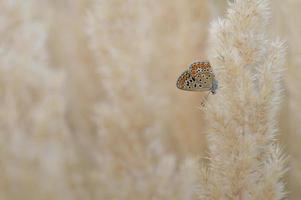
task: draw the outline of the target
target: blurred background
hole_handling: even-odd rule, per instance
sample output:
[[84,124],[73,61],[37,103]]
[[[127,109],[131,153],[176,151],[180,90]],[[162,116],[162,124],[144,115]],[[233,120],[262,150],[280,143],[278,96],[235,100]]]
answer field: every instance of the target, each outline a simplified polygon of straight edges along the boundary
[[[226,7],[226,0],[47,0],[0,0],[0,196],[0,200],[91,200],[159,200],[164,199],[183,200],[194,199],[198,181],[198,162],[207,152],[205,134],[204,111],[199,109],[203,93],[188,93],[176,89],[175,84],[177,77],[193,61],[206,59],[208,28],[212,20],[224,14]],[[279,115],[280,127],[280,142],[290,156],[290,169],[286,181],[290,199],[296,200],[301,199],[301,88],[301,0],[274,0],[271,2],[273,17],[269,31],[273,36],[287,39],[288,51],[284,84],[284,98],[282,111]]]

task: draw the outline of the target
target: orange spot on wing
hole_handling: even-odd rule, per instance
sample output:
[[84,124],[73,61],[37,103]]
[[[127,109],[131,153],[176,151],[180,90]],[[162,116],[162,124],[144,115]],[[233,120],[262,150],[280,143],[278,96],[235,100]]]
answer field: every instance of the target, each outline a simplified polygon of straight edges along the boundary
[[178,82],[178,86],[181,88],[184,88],[185,82],[189,77],[189,74],[184,74],[179,78]]
[[179,81],[179,86],[182,87],[183,87],[183,86],[185,83],[185,79],[182,77]]
[[192,76],[195,77],[197,74],[197,69],[192,68],[191,71]]
[[210,68],[211,67],[210,64],[211,63],[205,62],[203,64],[203,68]]
[[209,62],[195,62],[197,63],[193,63],[191,66],[191,70],[190,68],[191,74],[194,77],[198,76],[197,75],[199,70],[200,71],[205,71],[210,72],[211,70],[211,66]]
[[191,68],[191,73],[194,78],[197,74],[197,70],[201,68],[202,68],[202,63],[195,63],[197,64],[193,64]]

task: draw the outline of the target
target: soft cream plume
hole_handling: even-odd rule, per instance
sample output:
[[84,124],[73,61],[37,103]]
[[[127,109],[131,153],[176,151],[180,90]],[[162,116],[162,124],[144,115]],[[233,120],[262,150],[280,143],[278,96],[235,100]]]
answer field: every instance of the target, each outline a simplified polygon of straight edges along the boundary
[[226,17],[213,22],[211,29],[211,50],[209,54],[220,87],[216,95],[210,98],[206,112],[208,122],[209,162],[203,169],[201,173],[200,199],[271,199],[282,199],[285,193],[281,179],[286,170],[285,165],[286,160],[275,141],[275,136],[277,132],[277,113],[281,99],[281,81],[285,52],[285,45],[280,40],[270,40],[266,34],[266,28],[270,17],[269,6],[267,0],[236,0],[229,3]]

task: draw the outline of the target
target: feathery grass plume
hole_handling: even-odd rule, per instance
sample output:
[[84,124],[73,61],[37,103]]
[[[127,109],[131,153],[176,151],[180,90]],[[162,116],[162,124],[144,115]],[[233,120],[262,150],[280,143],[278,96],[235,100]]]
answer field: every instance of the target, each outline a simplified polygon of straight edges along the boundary
[[[102,91],[103,97],[97,106],[96,120],[98,124],[98,133],[99,139],[95,141],[96,162],[97,168],[93,169],[97,183],[97,196],[101,199],[194,199],[194,187],[195,175],[192,162],[183,168],[181,155],[173,149],[168,147],[166,139],[173,128],[168,125],[171,118],[177,120],[168,108],[172,99],[165,93],[172,93],[175,89],[174,83],[173,70],[168,70],[182,57],[187,58],[190,52],[197,52],[197,46],[188,39],[189,31],[185,30],[186,23],[191,23],[191,33],[199,35],[201,31],[197,22],[202,16],[196,12],[196,8],[189,7],[185,8],[185,1],[179,0],[175,2],[166,1],[157,6],[157,2],[133,0],[126,1],[118,0],[107,1],[97,0],[89,14],[88,23],[88,36],[95,59],[98,66],[101,83],[98,88]],[[181,13],[186,17],[179,17],[174,12]],[[182,50],[185,54],[180,53],[184,45],[188,47]],[[130,7],[132,12],[127,12]]]
[[295,19],[300,19],[301,15],[300,11],[301,1],[297,0],[287,0],[284,5],[282,1],[274,1],[275,9],[279,17],[275,23],[281,24],[278,31],[279,33],[280,30],[285,37],[289,46],[288,57],[288,69],[286,75],[287,97],[287,103],[288,105],[287,110],[283,117],[284,128],[288,133],[285,139],[287,139],[290,156],[290,168],[288,186],[290,188],[289,199],[294,200],[300,199],[301,193],[301,150],[300,146],[301,136],[301,129],[300,125],[301,119],[301,71],[301,42],[300,38],[301,32],[301,22]]
[[63,143],[64,134],[68,131],[64,119],[64,103],[61,88],[63,78],[62,73],[51,68],[48,64],[48,56],[46,48],[47,35],[47,25],[43,23],[35,17],[32,1],[10,1],[0,0],[0,33],[1,37],[0,44],[0,107],[1,111],[0,118],[0,155],[1,159],[0,166],[1,170],[0,175],[0,199],[43,199],[46,195],[48,199],[55,196],[56,192],[62,192],[64,185],[60,180],[63,173],[62,161]]
[[[161,118],[169,125],[166,130],[170,148],[184,156],[189,154],[198,155],[201,146],[198,141],[204,141],[199,133],[200,128],[202,127],[198,120],[200,113],[194,108],[189,111],[190,105],[198,105],[199,101],[196,93],[194,98],[187,98],[187,94],[178,92],[174,85],[174,80],[187,64],[197,57],[200,50],[204,51],[205,32],[210,14],[206,1],[199,1],[189,0],[189,4],[186,0],[166,1],[160,1],[158,0],[150,2],[144,1],[138,3],[135,1],[130,1],[126,4],[130,6],[133,14],[128,13],[128,20],[123,22],[120,18],[124,17],[119,14],[122,4],[115,6],[114,2],[109,2],[98,0],[98,4],[104,6],[101,9],[97,6],[93,8],[93,12],[97,14],[98,23],[94,24],[90,24],[87,29],[99,29],[94,40],[102,40],[99,50],[102,53],[97,53],[96,62],[102,61],[99,65],[108,62],[107,66],[115,65],[116,60],[109,56],[114,55],[118,55],[119,62],[140,62],[140,65],[134,64],[139,68],[147,75],[146,80],[150,82],[156,94],[172,104],[176,104],[178,106],[167,106],[161,112]],[[139,48],[139,53],[145,55],[137,57],[134,48]],[[93,47],[101,42],[91,42]],[[119,19],[118,24],[109,22]],[[131,74],[130,69],[126,69],[128,74]],[[113,50],[113,54],[105,53]],[[136,23],[136,26],[126,25]],[[176,123],[180,118],[182,123]],[[116,25],[120,26],[116,32]],[[138,38],[131,37],[136,34]],[[125,5],[123,9],[128,9]],[[105,21],[103,16],[107,16]],[[136,42],[141,41],[140,45]],[[182,132],[190,132],[185,134]]]
[[201,176],[200,199],[246,199],[263,200],[282,199],[285,195],[284,187],[281,179],[286,170],[285,163],[286,159],[275,141],[277,130],[277,113],[281,99],[281,80],[285,54],[285,45],[280,40],[271,40],[265,35],[270,16],[268,1],[264,0],[235,0],[229,3],[226,18],[215,21],[211,28],[211,49],[209,53],[220,87],[216,95],[210,98],[206,115],[208,122],[209,164],[202,168]]

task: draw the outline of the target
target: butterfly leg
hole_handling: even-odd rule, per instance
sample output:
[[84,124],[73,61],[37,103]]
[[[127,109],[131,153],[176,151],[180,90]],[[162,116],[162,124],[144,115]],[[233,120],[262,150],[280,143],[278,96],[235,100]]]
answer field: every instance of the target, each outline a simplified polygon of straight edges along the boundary
[[202,98],[201,105],[203,107],[205,107],[207,101],[210,93],[209,91],[206,96]]

